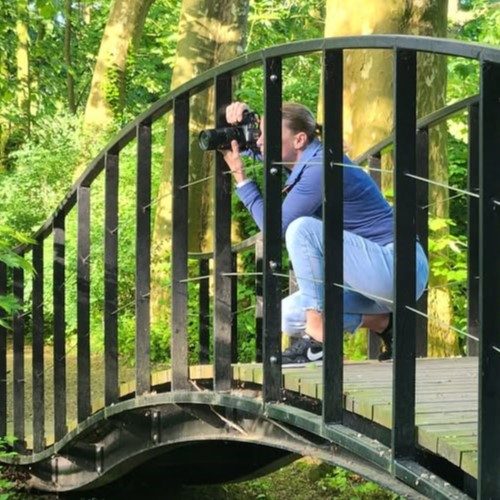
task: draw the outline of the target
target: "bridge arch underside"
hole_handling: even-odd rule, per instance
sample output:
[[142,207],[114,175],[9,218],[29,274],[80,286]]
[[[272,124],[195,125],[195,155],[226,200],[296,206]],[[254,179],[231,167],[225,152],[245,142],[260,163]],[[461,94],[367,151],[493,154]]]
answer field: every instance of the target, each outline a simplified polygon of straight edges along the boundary
[[[463,497],[457,490],[443,480],[428,473],[426,469],[406,470],[403,463],[398,474],[392,473],[389,466],[390,449],[373,439],[366,438],[364,447],[360,442],[361,434],[343,426],[334,426],[329,433],[318,426],[319,417],[307,411],[278,404],[264,406],[252,390],[244,394],[219,394],[206,391],[147,395],[127,400],[100,411],[71,431],[64,439],[40,453],[16,459],[24,467],[31,462],[29,486],[39,490],[57,492],[101,489],[110,491],[143,485],[153,485],[156,491],[176,485],[220,483],[254,478],[273,471],[302,456],[310,456],[354,472],[408,498],[426,498],[420,494],[425,491],[435,497],[436,493],[447,492],[446,497]],[[354,451],[351,445],[354,441],[358,443]]]

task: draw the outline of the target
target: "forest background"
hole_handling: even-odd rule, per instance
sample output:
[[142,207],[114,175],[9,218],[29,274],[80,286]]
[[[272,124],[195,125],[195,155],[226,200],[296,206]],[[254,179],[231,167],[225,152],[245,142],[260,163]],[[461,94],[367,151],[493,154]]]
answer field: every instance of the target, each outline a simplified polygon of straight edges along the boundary
[[[342,2],[319,0],[249,0],[238,2],[219,0],[17,0],[0,0],[0,261],[8,267],[20,267],[31,273],[31,254],[20,257],[11,251],[18,242],[25,242],[61,202],[74,181],[113,134],[173,88],[221,62],[243,53],[282,43],[337,34],[359,34],[391,32],[434,35],[497,45],[500,40],[500,9],[497,3],[484,0],[440,1],[369,0],[370,8],[360,9],[361,2]],[[430,242],[432,274],[430,286],[430,332],[434,339],[432,354],[465,354],[464,337],[455,331],[467,329],[466,298],[467,248],[466,199],[442,189],[431,194]],[[168,363],[170,331],[168,312],[170,273],[170,188],[171,129],[168,117],[155,123],[153,134],[152,230],[153,234],[152,331],[151,350],[154,361]],[[122,359],[134,363],[135,187],[134,145],[128,146],[120,156],[120,206],[119,255],[120,351]],[[94,353],[103,348],[103,182],[98,180],[92,187],[91,336]],[[434,108],[477,93],[479,81],[477,62],[443,57],[427,66],[445,68],[432,85]],[[461,188],[467,187],[467,119],[464,113],[448,123],[435,178]],[[317,111],[320,101],[320,55],[295,57],[284,63],[284,98],[299,101]],[[346,142],[355,156],[390,133],[390,129],[376,128],[375,116],[385,116],[379,109],[356,120],[354,96],[346,89]],[[211,250],[211,188],[209,183],[190,190],[190,251]],[[202,155],[195,145],[198,131],[213,124],[213,98],[209,90],[192,103],[191,181],[211,174],[213,154]],[[253,360],[255,353],[253,279],[241,279],[238,289],[238,349],[241,362]],[[69,343],[76,338],[76,216],[71,212],[66,219],[67,245],[66,330]],[[238,79],[234,95],[262,113],[262,70],[253,68]],[[53,329],[51,307],[51,241],[46,242],[45,342],[50,345]],[[238,241],[256,232],[255,224],[235,198],[233,203],[234,239]],[[189,315],[190,361],[198,358],[198,315]],[[355,359],[367,356],[363,335],[346,340],[346,353]],[[22,307],[10,294],[0,295],[0,306],[9,314]],[[197,311],[197,283],[189,286],[190,312]],[[241,268],[253,272],[253,256],[239,262]],[[383,57],[372,61],[381,74],[388,66]],[[392,200],[390,181],[383,184],[385,196]],[[370,23],[370,16],[385,20],[377,25]],[[261,171],[252,164],[256,180],[261,179]],[[25,298],[32,292],[28,283]],[[367,136],[363,131],[377,131]],[[198,268],[189,269],[194,276]]]

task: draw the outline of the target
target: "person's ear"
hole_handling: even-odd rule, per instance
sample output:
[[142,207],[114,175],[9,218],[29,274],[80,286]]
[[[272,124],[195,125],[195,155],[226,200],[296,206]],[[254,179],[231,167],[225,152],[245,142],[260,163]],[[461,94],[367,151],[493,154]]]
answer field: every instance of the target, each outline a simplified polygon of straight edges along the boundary
[[296,149],[300,149],[304,148],[307,144],[307,134],[304,132],[298,132],[295,136],[295,147]]

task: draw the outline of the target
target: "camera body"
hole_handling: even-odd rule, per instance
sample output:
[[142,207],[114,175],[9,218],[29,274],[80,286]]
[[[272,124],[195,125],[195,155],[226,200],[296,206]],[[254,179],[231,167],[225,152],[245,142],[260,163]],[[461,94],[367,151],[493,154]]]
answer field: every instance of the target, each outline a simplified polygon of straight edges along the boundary
[[201,149],[205,151],[212,150],[231,149],[231,141],[236,140],[238,144],[240,151],[244,151],[249,150],[254,152],[258,152],[257,141],[260,135],[259,118],[258,114],[252,111],[244,111],[241,123],[235,126],[222,127],[213,129],[202,130],[199,135],[199,145]]

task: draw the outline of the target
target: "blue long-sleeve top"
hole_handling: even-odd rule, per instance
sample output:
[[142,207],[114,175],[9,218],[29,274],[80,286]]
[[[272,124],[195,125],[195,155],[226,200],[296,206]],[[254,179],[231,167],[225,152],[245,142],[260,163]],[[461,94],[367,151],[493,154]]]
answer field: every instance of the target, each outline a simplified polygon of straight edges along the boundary
[[[381,193],[378,187],[370,176],[363,169],[344,166],[344,229],[383,245],[393,241],[393,210]],[[299,163],[295,164],[285,184],[290,189],[282,204],[282,231],[284,235],[289,224],[298,217],[307,216],[322,218],[323,178],[323,154],[322,143],[318,140],[313,140],[302,153]],[[263,217],[264,201],[258,186],[252,181],[236,189],[237,194],[254,219],[259,228],[263,230]],[[345,154],[343,159],[344,165],[355,165]]]

